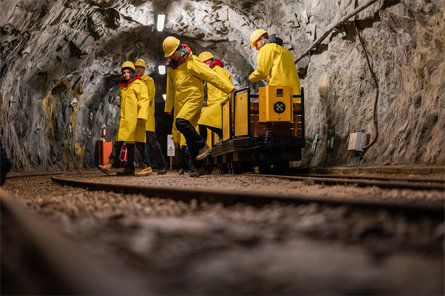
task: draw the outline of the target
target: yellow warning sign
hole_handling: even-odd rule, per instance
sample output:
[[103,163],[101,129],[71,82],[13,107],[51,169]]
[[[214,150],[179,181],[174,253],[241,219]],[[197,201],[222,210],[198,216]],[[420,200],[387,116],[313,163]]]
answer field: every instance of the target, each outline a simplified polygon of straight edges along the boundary
[[175,148],[172,135],[167,135],[167,156],[172,157],[176,156],[175,155]]

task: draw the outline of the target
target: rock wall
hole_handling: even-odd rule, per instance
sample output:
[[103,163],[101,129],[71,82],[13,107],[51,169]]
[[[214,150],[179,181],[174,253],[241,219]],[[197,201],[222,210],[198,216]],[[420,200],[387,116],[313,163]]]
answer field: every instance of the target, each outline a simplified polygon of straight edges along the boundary
[[[249,48],[250,31],[261,27],[282,37],[286,46],[297,58],[313,41],[306,31],[315,24],[315,37],[319,36],[328,26],[353,9],[353,0],[250,1],[246,0],[181,1],[87,0],[72,2],[64,0],[22,0],[17,1],[2,1],[0,15],[0,38],[1,50],[0,73],[0,101],[1,139],[16,170],[70,169],[93,166],[95,145],[103,125],[107,126],[109,140],[115,135],[118,123],[119,103],[116,81],[122,61],[144,58],[148,63],[157,88],[157,129],[162,136],[168,130],[172,120],[162,114],[165,77],[156,73],[156,66],[164,63],[161,42],[166,36],[173,34],[189,45],[195,54],[208,49],[225,62],[238,87],[248,85],[247,78],[256,65],[256,51]],[[357,16],[357,23],[379,83],[380,92],[377,111],[380,136],[360,161],[361,165],[411,164],[445,164],[444,141],[444,76],[445,8],[442,1],[408,1],[379,1]],[[305,104],[307,145],[302,165],[356,165],[359,158],[346,150],[349,133],[361,128],[373,134],[372,118],[375,88],[365,61],[363,50],[356,36],[354,24],[350,22],[339,27],[297,65],[306,97]],[[335,128],[335,150],[328,153],[325,148],[327,129]],[[165,13],[167,18],[165,32],[155,32],[155,15]],[[309,153],[314,133],[320,134],[320,143],[314,156]],[[304,10],[308,16],[308,24],[304,18]]]
[[[430,3],[410,1],[388,2],[371,15],[362,17],[358,24],[378,80],[380,93],[377,109],[379,137],[376,143],[364,156],[362,165],[424,164],[444,164],[444,93],[445,81],[443,77],[445,66],[443,57],[445,24],[443,20],[445,11],[443,2]],[[337,144],[334,154],[329,154],[324,150],[311,159],[309,163],[317,165],[352,164],[355,156],[346,152],[348,136],[354,129],[362,128],[373,134],[374,130],[372,121],[375,87],[364,57],[364,52],[358,41],[353,24],[348,24],[342,28],[348,34],[340,39],[338,35],[332,36],[326,50],[319,54],[311,56],[303,86],[308,90],[308,113],[313,122],[309,124],[307,131],[308,136],[318,132],[326,136],[326,129],[335,127]]]

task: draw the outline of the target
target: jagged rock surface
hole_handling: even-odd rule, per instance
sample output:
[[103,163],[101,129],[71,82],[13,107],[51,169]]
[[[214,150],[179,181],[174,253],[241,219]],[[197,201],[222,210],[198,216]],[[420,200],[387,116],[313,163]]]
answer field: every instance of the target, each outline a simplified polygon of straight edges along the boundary
[[[252,30],[262,27],[282,37],[296,58],[312,43],[305,32],[310,24],[316,24],[316,35],[320,35],[332,23],[353,9],[353,0],[335,1],[319,0],[241,1],[225,0],[203,1],[102,1],[98,0],[78,1],[1,1],[0,24],[1,60],[0,64],[1,136],[8,155],[12,159],[16,170],[42,169],[69,169],[93,165],[95,141],[99,139],[102,125],[107,125],[109,140],[115,135],[118,123],[119,103],[116,81],[122,61],[143,58],[148,62],[157,87],[157,126],[160,133],[168,130],[169,122],[161,113],[166,76],[157,75],[155,66],[165,62],[160,44],[166,35],[175,34],[191,47],[195,55],[207,48],[225,62],[237,86],[246,86],[248,76],[256,65],[256,51],[249,48],[249,36]],[[379,82],[378,125],[380,135],[377,142],[361,160],[361,165],[412,164],[445,164],[444,141],[444,76],[445,8],[442,1],[406,1],[380,1],[358,15],[358,23]],[[320,45],[297,64],[306,96],[307,148],[302,160],[304,165],[352,165],[358,159],[346,150],[348,135],[361,127],[372,134],[372,116],[375,88],[352,23],[348,23],[336,30]],[[155,31],[155,17],[160,11],[167,14],[166,31],[161,33]],[[336,133],[334,154],[326,152],[326,132],[333,127]],[[319,132],[321,141],[315,156],[308,155],[313,134]],[[303,22],[303,9],[309,14],[309,25]]]

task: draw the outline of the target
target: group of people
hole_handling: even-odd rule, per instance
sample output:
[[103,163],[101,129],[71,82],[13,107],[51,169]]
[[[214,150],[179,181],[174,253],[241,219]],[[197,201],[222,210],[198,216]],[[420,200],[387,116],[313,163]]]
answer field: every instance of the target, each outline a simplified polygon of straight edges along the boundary
[[[119,168],[119,161],[118,156],[124,143],[126,144],[128,158],[127,164],[122,172],[118,172],[119,175],[135,175],[144,176],[152,174],[152,170],[149,155],[149,148],[153,151],[158,167],[158,174],[166,174],[165,160],[156,136],[155,129],[155,85],[153,79],[145,74],[146,64],[141,58],[134,63],[127,61],[121,65],[122,77],[119,90],[120,100],[120,118],[118,132],[114,146],[108,162],[104,165],[99,165],[99,169],[108,174],[111,172],[112,167]],[[144,164],[144,168],[136,173],[134,164],[135,156],[135,146],[141,154]]]
[[[237,91],[233,85],[231,74],[224,69],[224,64],[211,53],[207,51],[201,53],[198,57],[194,55],[189,47],[173,36],[169,36],[163,42],[164,57],[168,58],[167,65],[167,76],[165,112],[174,116],[172,132],[174,142],[179,143],[182,151],[186,152],[182,147],[188,147],[191,161],[190,167],[194,168],[189,176],[196,177],[205,174],[203,167],[203,160],[211,153],[211,148],[206,144],[205,135],[208,128],[222,138],[222,119],[220,103],[226,100],[229,94]],[[158,174],[165,174],[165,161],[155,134],[154,103],[155,88],[153,79],[145,74],[146,66],[145,62],[140,59],[134,63],[127,61],[121,65],[122,78],[119,91],[121,103],[119,129],[110,162],[104,165],[99,165],[99,169],[108,174],[113,166],[118,163],[117,158],[123,143],[127,144],[128,155],[127,165],[120,175],[134,175],[144,176],[152,173],[148,149],[152,149],[158,166]],[[294,95],[300,95],[300,88],[297,70],[293,61],[293,55],[283,47],[283,41],[274,35],[269,36],[267,31],[260,29],[255,31],[250,35],[251,47],[258,50],[257,60],[258,64],[256,70],[248,77],[251,83],[264,80],[270,85],[285,85],[292,86]],[[135,173],[134,161],[135,155],[135,145],[144,160],[144,168]],[[207,103],[204,107],[205,91],[207,91]]]

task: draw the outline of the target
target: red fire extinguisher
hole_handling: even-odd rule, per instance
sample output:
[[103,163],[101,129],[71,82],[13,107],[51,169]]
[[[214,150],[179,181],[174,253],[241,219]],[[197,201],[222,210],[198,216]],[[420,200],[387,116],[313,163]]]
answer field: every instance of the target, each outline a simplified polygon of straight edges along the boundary
[[128,152],[127,147],[125,142],[122,146],[121,152],[120,154],[120,158],[119,158],[121,162],[126,163],[128,160]]

